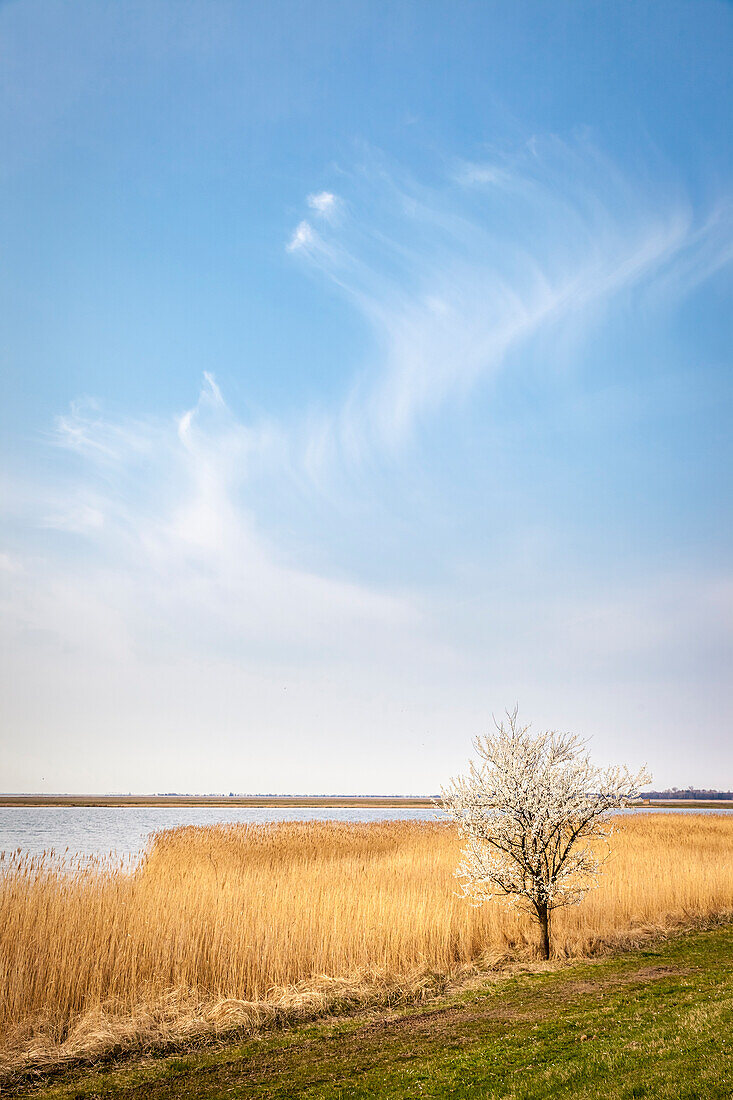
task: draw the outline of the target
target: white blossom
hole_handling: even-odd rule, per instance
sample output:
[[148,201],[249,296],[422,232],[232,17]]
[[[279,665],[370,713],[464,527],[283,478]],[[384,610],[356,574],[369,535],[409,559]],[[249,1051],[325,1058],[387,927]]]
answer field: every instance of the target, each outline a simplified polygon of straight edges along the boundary
[[480,761],[471,763],[468,774],[454,779],[442,792],[442,807],[458,825],[465,844],[456,874],[462,881],[462,893],[476,905],[497,897],[520,903],[539,921],[542,932],[542,954],[549,958],[549,918],[553,908],[577,904],[597,882],[603,859],[597,848],[610,835],[609,813],[624,807],[639,794],[639,787],[651,779],[645,768],[632,775],[626,767],[596,768],[591,762],[582,740],[575,735],[551,731],[533,734],[528,726],[519,726],[516,709],[496,726],[496,732],[476,739],[474,745]]

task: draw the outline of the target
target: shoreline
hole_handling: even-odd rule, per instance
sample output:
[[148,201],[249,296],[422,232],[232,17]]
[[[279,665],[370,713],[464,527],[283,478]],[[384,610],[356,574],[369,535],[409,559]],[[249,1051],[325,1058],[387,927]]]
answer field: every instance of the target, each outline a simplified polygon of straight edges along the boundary
[[[425,796],[237,796],[169,795],[114,795],[108,796],[86,795],[52,795],[30,794],[26,795],[0,795],[0,808],[17,807],[121,808],[158,807],[182,808],[189,807],[228,807],[293,809],[304,808],[431,809],[439,805],[439,799]],[[682,809],[693,811],[703,809],[733,810],[733,800],[644,800],[633,803],[633,808]]]
[[163,807],[180,808],[190,806],[269,808],[387,808],[399,809],[433,808],[436,804],[431,797],[347,796],[195,796],[149,796],[21,795],[0,795],[0,807],[50,807],[54,806],[73,807]]

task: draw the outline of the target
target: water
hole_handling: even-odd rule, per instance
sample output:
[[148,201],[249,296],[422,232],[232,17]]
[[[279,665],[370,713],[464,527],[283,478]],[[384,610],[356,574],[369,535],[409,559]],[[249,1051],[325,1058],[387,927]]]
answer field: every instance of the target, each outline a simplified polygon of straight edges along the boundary
[[[442,820],[444,816],[436,809],[344,808],[318,808],[176,807],[0,807],[0,851],[11,852],[19,849],[34,855],[53,849],[60,857],[66,853],[84,858],[111,855],[122,860],[134,859],[144,849],[151,834],[159,830],[184,825],[208,825],[218,823],[260,823],[295,820],[307,821],[324,820],[367,822],[390,820]],[[626,811],[626,813],[700,813],[733,812],[731,808],[699,809],[645,807]]]
[[186,825],[209,825],[219,823],[263,823],[281,821],[336,821],[369,822],[387,820],[436,820],[443,815],[433,809],[345,808],[315,808],[185,807],[0,807],[0,852],[20,850],[35,855],[52,849],[59,857],[66,853],[83,857],[108,856],[127,860],[136,856],[144,849],[151,834],[163,829]]

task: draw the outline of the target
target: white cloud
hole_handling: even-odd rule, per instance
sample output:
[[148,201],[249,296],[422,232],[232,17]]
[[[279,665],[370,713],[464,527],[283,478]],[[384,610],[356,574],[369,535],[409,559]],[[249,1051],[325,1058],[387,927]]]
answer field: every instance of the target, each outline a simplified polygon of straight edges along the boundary
[[[2,556],[9,727],[25,730],[30,748],[16,751],[18,786],[33,786],[31,760],[52,757],[60,785],[84,786],[80,770],[89,762],[89,785],[123,788],[178,787],[239,789],[429,789],[458,766],[490,708],[519,699],[532,717],[603,734],[606,749],[627,735],[630,754],[639,751],[634,724],[653,699],[659,745],[676,729],[678,759],[701,692],[684,682],[684,670],[696,663],[711,685],[711,709],[720,698],[715,655],[699,639],[715,638],[717,653],[728,644],[720,610],[731,597],[728,581],[673,577],[656,586],[637,581],[581,597],[573,584],[546,586],[548,573],[538,569],[536,594],[505,565],[496,588],[456,584],[441,596],[416,582],[411,592],[357,579],[346,552],[309,565],[328,538],[311,503],[333,487],[336,501],[361,494],[376,459],[397,479],[397,461],[421,428],[506,365],[509,354],[541,339],[547,371],[555,369],[553,350],[566,332],[578,333],[626,289],[672,301],[727,260],[732,234],[723,206],[700,216],[673,187],[656,192],[625,177],[591,150],[536,142],[526,155],[498,165],[468,166],[444,184],[426,187],[378,164],[353,174],[347,204],[325,192],[308,197],[320,230],[303,220],[288,244],[357,309],[374,332],[373,357],[330,406],[314,404],[289,421],[242,422],[227,405],[213,374],[206,372],[194,406],[169,418],[109,418],[91,401],[77,402],[56,423],[54,443],[74,455],[67,468],[36,490],[33,545]],[[351,511],[334,509],[327,519],[345,542]],[[280,523],[268,531],[259,504],[265,495]],[[368,537],[387,542],[396,532],[376,523]],[[299,525],[287,508],[293,496],[308,518]],[[330,216],[339,201],[338,234]],[[680,673],[670,686],[666,668]]]
[[[684,194],[670,185],[655,188],[630,178],[588,144],[536,139],[504,163],[466,164],[442,186],[426,187],[377,161],[351,177],[350,218],[341,219],[337,236],[326,228],[306,256],[316,270],[355,306],[372,328],[381,353],[355,381],[340,407],[311,422],[312,437],[304,447],[312,475],[384,451],[393,453],[410,440],[418,426],[447,403],[461,400],[479,380],[499,370],[508,354],[543,336],[557,342],[571,329],[580,331],[617,296],[632,287],[648,296],[664,275],[665,294],[678,297],[730,257],[733,235],[730,218],[696,216]],[[301,223],[290,247],[313,242]]]
[[310,208],[320,216],[327,217],[334,213],[337,203],[336,197],[333,193],[326,191],[308,195],[307,202]]
[[47,516],[41,522],[41,526],[79,533],[89,531],[103,527],[104,522],[104,512],[98,508],[86,503],[78,504],[72,503]]
[[315,234],[310,224],[306,221],[301,221],[295,230],[287,246],[288,251],[296,251],[312,244],[315,238]]
[[133,453],[139,458],[143,457],[149,446],[148,432],[144,423],[116,423],[104,420],[100,414],[98,404],[87,399],[83,401],[72,401],[69,412],[56,418],[55,429],[52,438],[59,446],[76,452],[90,460],[111,466],[120,461],[128,462]]
[[492,164],[473,164],[469,163],[463,165],[456,175],[457,181],[464,185],[475,185],[479,186],[507,184],[512,177],[506,169]]
[[[289,652],[306,647],[315,660],[320,647],[329,651],[336,637],[341,648],[352,633],[357,646],[363,630],[399,630],[416,624],[416,608],[406,598],[320,575],[291,563],[261,536],[246,505],[246,486],[251,464],[274,443],[267,425],[252,428],[239,421],[229,409],[213,376],[207,372],[196,405],[172,421],[110,422],[96,411],[89,417],[77,406],[64,421],[57,443],[83,452],[88,464],[72,493],[63,491],[56,507],[39,520],[43,526],[95,536],[98,554],[80,581],[88,599],[95,590],[101,600],[117,607],[126,624],[124,636],[149,639],[157,632],[195,650],[202,635],[228,651],[281,645]],[[78,621],[61,616],[60,632],[76,632]],[[108,463],[114,457],[116,475],[109,477]],[[147,616],[152,606],[157,608],[154,625]]]

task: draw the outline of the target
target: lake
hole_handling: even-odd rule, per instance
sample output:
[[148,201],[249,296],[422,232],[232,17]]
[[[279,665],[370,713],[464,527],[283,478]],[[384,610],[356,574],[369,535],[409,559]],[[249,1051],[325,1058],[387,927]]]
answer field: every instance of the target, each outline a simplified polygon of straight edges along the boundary
[[69,854],[87,857],[112,855],[122,859],[135,857],[144,849],[150,834],[163,829],[186,825],[209,825],[219,823],[264,823],[282,821],[324,821],[365,822],[385,820],[436,820],[440,815],[432,809],[346,808],[309,808],[191,807],[0,807],[0,852],[19,850],[36,855],[52,849],[58,855]]
[[[162,829],[186,825],[209,825],[217,823],[263,823],[281,821],[314,821],[370,822],[388,820],[440,820],[443,814],[433,809],[347,808],[323,808],[173,807],[0,807],[0,852],[22,851],[35,855],[52,850],[59,856],[66,854],[84,857],[109,856],[125,860],[135,858],[144,849],[151,834]],[[624,811],[628,813],[698,813],[733,812],[730,808],[718,810],[661,809],[647,808]]]

